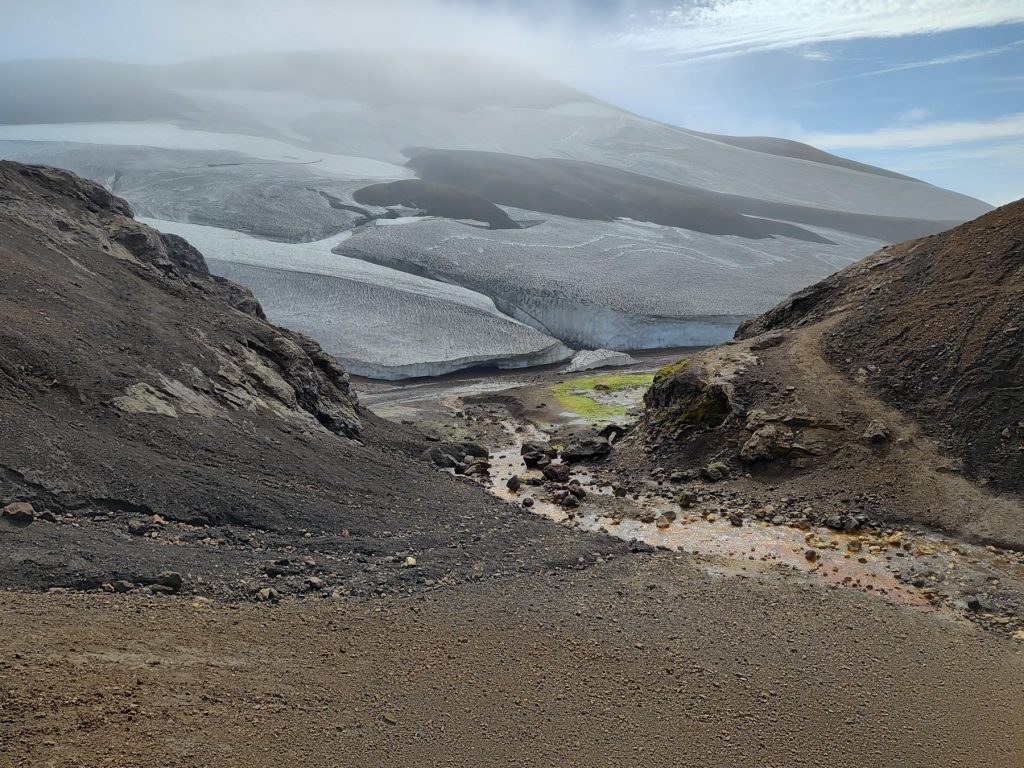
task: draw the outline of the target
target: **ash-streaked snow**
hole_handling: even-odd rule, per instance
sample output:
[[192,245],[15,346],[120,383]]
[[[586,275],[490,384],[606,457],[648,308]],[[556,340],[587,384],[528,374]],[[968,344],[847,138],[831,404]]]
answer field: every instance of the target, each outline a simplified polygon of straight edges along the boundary
[[[701,346],[726,341],[742,319],[762,313],[791,293],[794,285],[809,285],[882,246],[881,242],[822,229],[834,246],[782,238],[758,240],[708,235],[676,228],[624,220],[607,223],[550,216],[544,222],[523,230],[472,230],[446,219],[426,219],[412,227],[360,227],[335,252],[465,287],[488,296],[504,312],[576,347],[624,350],[676,346]],[[529,212],[510,210],[515,219]]]
[[317,338],[353,374],[384,379],[439,375],[475,365],[489,365],[506,368],[552,363],[568,358],[572,352],[556,340],[501,314],[487,297],[462,288],[334,254],[330,249],[347,239],[348,233],[317,242],[294,244],[272,242],[219,228],[150,219],[141,220],[157,229],[184,237],[204,253],[212,272],[251,287],[271,321]]

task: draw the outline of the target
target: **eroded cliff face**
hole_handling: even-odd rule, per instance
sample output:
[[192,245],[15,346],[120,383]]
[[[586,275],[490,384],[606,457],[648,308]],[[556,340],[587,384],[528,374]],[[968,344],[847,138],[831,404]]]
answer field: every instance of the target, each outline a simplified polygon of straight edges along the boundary
[[230,423],[242,413],[257,410],[275,414],[299,429],[325,429],[348,438],[358,437],[360,423],[345,372],[310,339],[267,324],[260,307],[248,290],[210,274],[202,255],[182,238],[160,233],[133,220],[129,205],[97,185],[53,169],[0,163],[0,227],[5,234],[0,249],[6,275],[2,301],[8,321],[3,333],[9,353],[0,363],[11,388],[33,396],[31,381],[48,383],[47,399],[59,401],[61,394],[126,413],[159,413],[175,419],[184,414],[217,416]]
[[786,484],[815,485],[851,499],[860,492],[876,496],[870,503],[880,515],[943,526],[995,540],[1024,545],[1024,517],[1019,502],[1024,486],[1024,200],[945,233],[885,248],[872,256],[801,292],[740,328],[735,340],[661,372],[650,390],[639,432],[647,450],[693,462],[726,459],[739,472]]

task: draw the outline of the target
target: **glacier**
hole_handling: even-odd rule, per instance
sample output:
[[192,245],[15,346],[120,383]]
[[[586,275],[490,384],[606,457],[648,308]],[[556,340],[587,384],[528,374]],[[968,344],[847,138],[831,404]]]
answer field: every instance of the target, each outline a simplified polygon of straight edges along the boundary
[[387,380],[424,376],[437,376],[473,366],[512,368],[561,362],[574,352],[553,338],[503,315],[488,298],[469,290],[333,254],[331,248],[347,239],[348,233],[317,242],[296,244],[278,243],[219,228],[142,218],[143,222],[163,232],[183,236],[204,253],[212,272],[249,287],[263,306],[270,321],[314,337],[354,375]]
[[[333,250],[339,254],[464,287],[489,297],[502,312],[576,348],[628,350],[711,345],[727,340],[741,321],[769,309],[791,293],[793,285],[809,285],[882,246],[883,242],[840,232],[821,230],[833,243],[826,245],[785,238],[759,240],[703,234],[671,227],[624,220],[607,223],[550,216],[543,222],[522,230],[470,230],[446,219],[427,219],[413,227],[361,227]],[[527,216],[529,212],[508,209],[513,217]]]

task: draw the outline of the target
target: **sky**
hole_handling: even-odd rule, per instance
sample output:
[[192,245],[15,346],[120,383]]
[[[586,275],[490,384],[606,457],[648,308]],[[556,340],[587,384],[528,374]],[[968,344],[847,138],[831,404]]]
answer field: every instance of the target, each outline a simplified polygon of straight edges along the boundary
[[439,48],[504,58],[540,71],[642,115],[708,132],[787,137],[1000,204],[1024,197],[1024,0],[565,0],[87,0],[0,0],[0,58],[79,57],[158,63],[239,51],[381,47]]

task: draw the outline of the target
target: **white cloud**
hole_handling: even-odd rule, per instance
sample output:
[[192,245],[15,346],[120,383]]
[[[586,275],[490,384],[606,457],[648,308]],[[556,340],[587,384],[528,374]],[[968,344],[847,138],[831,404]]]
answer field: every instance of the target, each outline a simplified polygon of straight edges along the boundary
[[706,4],[683,6],[649,14],[646,21],[618,39],[620,45],[645,51],[677,55],[686,59],[714,58],[835,41],[868,38],[890,38],[991,26],[1024,21],[1024,3],[1017,0],[844,0],[840,3],[834,0],[712,0]]
[[895,126],[862,133],[835,134],[825,133],[803,135],[802,139],[813,145],[828,149],[914,149],[977,142],[1012,139],[1024,140],[1024,112],[988,121],[952,121],[927,123],[909,126]]
[[921,122],[932,115],[932,111],[928,108],[918,107],[905,110],[896,116],[896,122],[902,125],[907,125]]

